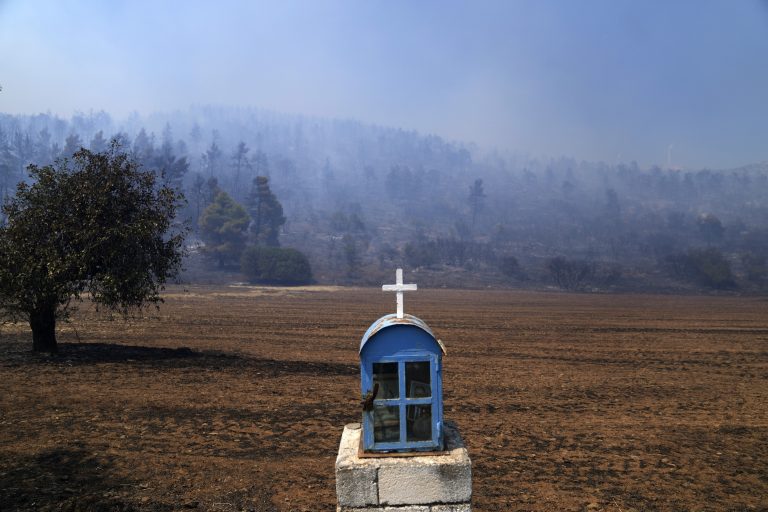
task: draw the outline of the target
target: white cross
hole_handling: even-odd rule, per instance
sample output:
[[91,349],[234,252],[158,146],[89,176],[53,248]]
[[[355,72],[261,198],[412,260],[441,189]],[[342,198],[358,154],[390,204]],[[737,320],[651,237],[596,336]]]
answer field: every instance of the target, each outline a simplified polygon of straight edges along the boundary
[[401,319],[404,318],[403,291],[417,291],[417,284],[403,284],[403,271],[399,267],[396,271],[396,285],[382,285],[382,291],[396,291],[397,311],[397,318]]

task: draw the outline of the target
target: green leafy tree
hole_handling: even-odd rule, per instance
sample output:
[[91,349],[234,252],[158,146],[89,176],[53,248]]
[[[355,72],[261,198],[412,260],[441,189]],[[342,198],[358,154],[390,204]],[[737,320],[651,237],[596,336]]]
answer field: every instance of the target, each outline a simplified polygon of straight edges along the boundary
[[219,268],[237,268],[242,253],[246,244],[246,234],[250,219],[246,210],[224,191],[217,187],[213,201],[204,211],[199,221],[200,233],[202,239],[205,244],[203,251],[207,256],[216,262]]
[[66,318],[74,301],[79,301],[86,291],[93,302],[126,315],[131,309],[162,302],[159,294],[167,280],[177,274],[181,266],[183,233],[170,230],[181,196],[171,188],[156,185],[154,172],[142,170],[114,141],[106,152],[96,153],[81,148],[70,160],[59,160],[54,165],[42,167],[30,164],[28,171],[35,184],[18,183],[15,197],[8,199],[2,207],[8,221],[0,230],[0,308],[7,318],[27,320],[31,326],[34,351],[56,352],[57,347],[55,328],[57,319]]
[[241,270],[251,282],[259,283],[297,285],[312,282],[312,273],[310,264],[305,255],[296,249],[272,247],[250,247],[243,252],[241,263]]
[[281,227],[286,221],[282,206],[270,189],[268,177],[258,176],[254,180],[248,203],[249,211],[253,220],[251,231],[257,244],[275,247],[279,246],[279,232]]

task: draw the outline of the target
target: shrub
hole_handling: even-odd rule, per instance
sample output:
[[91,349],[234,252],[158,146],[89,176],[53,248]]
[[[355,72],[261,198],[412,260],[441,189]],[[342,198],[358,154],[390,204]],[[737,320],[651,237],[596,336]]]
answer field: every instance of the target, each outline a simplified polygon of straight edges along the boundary
[[405,245],[404,252],[405,260],[408,265],[413,268],[424,267],[428,267],[434,265],[438,262],[437,255],[437,250],[434,242],[430,241],[425,241],[423,242],[410,242]]
[[514,256],[505,256],[501,258],[499,264],[499,268],[503,275],[510,278],[518,278],[522,277],[522,271],[518,261]]
[[495,252],[490,244],[463,240],[455,238],[437,238],[433,240],[418,240],[407,243],[404,249],[405,262],[411,267],[428,267],[441,264],[459,266],[465,268],[471,268],[473,264],[486,264],[497,265],[497,260]]
[[691,249],[686,253],[678,253],[668,256],[667,262],[671,270],[677,277],[717,289],[733,288],[736,284],[732,273],[730,264],[721,251],[715,248],[707,248],[705,249]]
[[581,260],[571,260],[561,257],[551,258],[547,263],[547,268],[556,284],[562,289],[571,290],[578,290],[585,286],[588,281],[594,277],[595,271],[595,266],[593,263]]
[[310,265],[306,256],[298,250],[290,248],[268,247],[257,246],[248,248],[244,251],[241,258],[241,270],[247,277],[250,282],[257,283],[293,285],[297,285],[310,283],[313,279]]

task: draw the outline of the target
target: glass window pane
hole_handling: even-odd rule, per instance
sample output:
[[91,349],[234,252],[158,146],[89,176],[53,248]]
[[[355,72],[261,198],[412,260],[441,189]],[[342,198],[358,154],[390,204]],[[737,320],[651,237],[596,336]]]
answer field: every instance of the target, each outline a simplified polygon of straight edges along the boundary
[[373,415],[374,435],[374,442],[399,442],[400,432],[399,406],[394,406],[374,405]]
[[407,398],[426,398],[431,396],[430,361],[421,361],[419,362],[405,362],[406,387]]
[[398,363],[394,362],[392,363],[373,363],[373,382],[379,384],[379,389],[375,399],[399,399]]
[[427,441],[431,440],[432,432],[432,420],[431,405],[407,405],[406,410],[407,422],[406,426],[407,434],[407,441],[411,442],[416,441]]

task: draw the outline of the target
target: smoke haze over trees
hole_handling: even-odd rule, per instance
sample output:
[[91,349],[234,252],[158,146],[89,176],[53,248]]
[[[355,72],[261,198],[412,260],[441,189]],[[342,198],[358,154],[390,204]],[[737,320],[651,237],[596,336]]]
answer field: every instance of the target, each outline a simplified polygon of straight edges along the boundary
[[[275,111],[326,117],[354,118],[370,124],[407,128],[506,151],[518,151],[538,158],[568,154],[580,161],[637,162],[641,167],[664,166],[731,168],[766,159],[768,66],[762,65],[768,52],[768,5],[765,0],[719,1],[544,0],[424,1],[362,2],[351,0],[245,2],[237,0],[210,2],[96,2],[81,0],[0,1],[1,112],[26,115],[49,111],[61,115],[100,109],[123,118],[138,110],[142,115],[208,104],[264,107]],[[237,142],[216,155],[209,133],[200,132],[213,156],[212,166],[229,165]],[[252,161],[258,147],[248,144]],[[162,126],[149,129],[160,137]],[[189,132],[176,132],[188,141]]]
[[[536,159],[517,154],[487,151],[430,135],[350,121],[288,115],[257,109],[194,106],[188,110],[116,119],[103,112],[79,114],[68,120],[50,115],[0,115],[0,193],[9,196],[31,162],[43,166],[83,146],[98,152],[114,136],[144,166],[157,172],[161,182],[183,190],[188,202],[177,218],[192,227],[192,238],[203,241],[202,252],[218,251],[212,266],[236,271],[248,240],[261,247],[278,246],[296,249],[307,255],[315,280],[330,283],[378,283],[398,265],[420,272],[421,283],[482,287],[487,285],[552,286],[578,290],[637,289],[661,290],[716,289],[764,290],[768,282],[768,164],[760,163],[735,169],[686,170],[580,161],[566,158]],[[222,233],[223,218],[231,214],[232,221]]]

